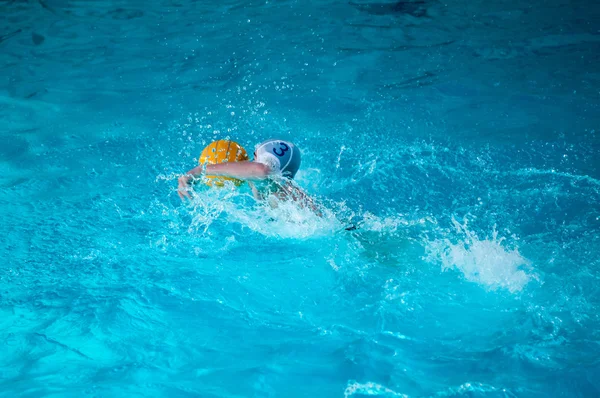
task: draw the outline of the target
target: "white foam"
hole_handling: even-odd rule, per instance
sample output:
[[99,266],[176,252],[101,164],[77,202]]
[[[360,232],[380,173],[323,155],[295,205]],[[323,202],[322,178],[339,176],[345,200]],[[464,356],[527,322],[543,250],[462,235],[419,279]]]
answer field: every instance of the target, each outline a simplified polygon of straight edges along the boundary
[[349,382],[344,392],[344,397],[347,398],[357,394],[373,396],[379,395],[383,396],[394,397],[404,397],[408,398],[408,395],[398,393],[386,387],[376,383],[371,382],[363,383],[353,382]]
[[531,262],[521,255],[516,247],[508,248],[505,238],[499,238],[495,227],[490,237],[481,240],[475,232],[468,230],[466,220],[463,225],[452,219],[456,235],[448,238],[431,241],[426,244],[427,260],[441,263],[443,271],[455,269],[462,273],[466,280],[477,283],[491,290],[506,289],[511,292],[521,291],[532,279],[538,279],[532,271]]
[[[340,229],[341,225],[331,212],[325,210],[323,217],[320,217],[310,210],[306,208],[302,208],[292,201],[278,203],[277,208],[272,208],[266,205],[249,214],[254,214],[254,220],[245,220],[247,226],[264,235],[285,238],[307,238],[332,235],[335,231]],[[237,219],[242,221],[238,215]],[[244,216],[249,213],[243,213]]]
[[331,211],[324,209],[324,214],[321,218],[309,209],[300,207],[297,203],[290,201],[278,203],[275,209],[266,204],[256,203],[250,195],[234,188],[224,188],[200,191],[194,194],[192,215],[193,219],[191,227],[196,230],[205,233],[209,232],[211,225],[218,219],[222,217],[229,223],[238,223],[256,232],[266,236],[282,238],[307,238],[330,235],[343,227]]

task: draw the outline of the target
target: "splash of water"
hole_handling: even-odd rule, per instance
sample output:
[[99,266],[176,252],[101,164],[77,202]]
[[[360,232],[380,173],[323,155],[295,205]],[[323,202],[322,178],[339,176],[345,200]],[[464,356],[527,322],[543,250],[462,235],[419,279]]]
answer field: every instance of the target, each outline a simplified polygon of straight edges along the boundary
[[426,243],[426,253],[425,260],[436,263],[440,263],[443,271],[455,269],[461,272],[466,280],[482,285],[491,290],[505,289],[513,293],[521,290],[533,279],[539,279],[533,272],[530,261],[523,257],[516,247],[509,248],[504,237],[499,237],[496,228],[492,232],[491,236],[481,240],[476,233],[468,229],[466,219],[462,225],[453,218],[452,221],[454,228],[455,235],[448,238],[432,240]]
[[321,218],[309,209],[300,206],[292,201],[280,202],[274,208],[266,204],[256,202],[248,192],[234,187],[227,187],[219,189],[202,190],[195,193],[192,203],[192,221],[191,228],[206,234],[216,220],[224,220],[228,223],[242,226],[262,235],[270,237],[302,239],[330,235],[343,228],[343,226],[332,211],[325,209]]

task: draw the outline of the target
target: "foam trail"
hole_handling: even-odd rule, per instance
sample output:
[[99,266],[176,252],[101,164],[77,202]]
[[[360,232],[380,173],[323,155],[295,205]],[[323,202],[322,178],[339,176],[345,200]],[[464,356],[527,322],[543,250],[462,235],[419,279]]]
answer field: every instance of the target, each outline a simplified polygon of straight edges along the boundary
[[408,398],[408,396],[404,394],[398,393],[388,388],[373,382],[368,382],[363,384],[356,382],[349,383],[344,392],[344,397],[347,398],[352,396],[356,394],[372,396],[380,395],[390,397],[399,397]]
[[491,290],[506,289],[513,293],[522,290],[531,279],[537,279],[536,275],[531,273],[531,263],[519,253],[517,248],[510,249],[505,246],[505,239],[498,237],[497,230],[493,230],[491,238],[481,239],[472,231],[468,230],[466,221],[462,225],[454,219],[452,221],[458,236],[453,239],[439,239],[426,243],[426,260],[441,263],[442,270],[458,269],[467,280],[484,286]]
[[521,177],[542,176],[553,176],[562,177],[571,180],[579,182],[584,181],[589,183],[593,185],[600,186],[600,180],[599,180],[587,175],[581,175],[573,174],[565,172],[561,172],[553,169],[549,170],[541,170],[533,168],[526,169],[506,172],[494,171],[486,171],[486,173],[491,174],[497,174],[512,175]]
[[439,392],[434,396],[443,397],[449,397],[477,395],[481,394],[485,395],[485,394],[501,392],[503,397],[516,397],[513,393],[506,389],[505,388],[499,389],[493,386],[482,383],[472,382],[467,382],[457,387],[449,388],[447,391]]

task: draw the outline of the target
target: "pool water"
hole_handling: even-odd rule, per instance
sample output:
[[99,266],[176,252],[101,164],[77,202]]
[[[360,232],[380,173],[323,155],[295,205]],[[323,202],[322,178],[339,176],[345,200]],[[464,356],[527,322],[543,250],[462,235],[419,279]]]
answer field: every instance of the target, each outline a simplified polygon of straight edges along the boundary
[[[600,78],[600,5],[585,1],[405,1],[219,1],[163,0],[155,1],[0,0],[0,232],[3,237],[0,247],[0,397],[525,397],[592,397],[600,395]],[[212,189],[197,183],[192,201],[182,203],[177,194],[177,176],[195,166],[202,148],[215,139],[234,139],[251,152],[255,144],[275,136],[293,141],[303,152],[297,183],[327,209],[322,219],[289,203],[274,210],[254,201],[248,187]]]

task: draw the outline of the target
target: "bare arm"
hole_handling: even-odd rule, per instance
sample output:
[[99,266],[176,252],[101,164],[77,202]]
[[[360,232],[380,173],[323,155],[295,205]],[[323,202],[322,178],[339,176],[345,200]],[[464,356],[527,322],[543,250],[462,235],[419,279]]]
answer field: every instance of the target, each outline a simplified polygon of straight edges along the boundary
[[293,200],[298,203],[303,207],[307,207],[313,211],[318,217],[323,217],[323,214],[319,207],[311,197],[306,194],[303,190],[289,182],[287,182],[283,187],[285,194]]
[[272,171],[269,167],[261,163],[246,161],[241,162],[235,162],[204,165],[200,165],[190,170],[184,175],[179,178],[178,183],[178,193],[181,199],[190,198],[188,191],[190,180],[203,174],[213,176],[223,176],[236,178],[246,180],[259,180],[267,178]]
[[261,180],[267,178],[271,173],[271,169],[267,166],[261,163],[249,161],[242,161],[240,162],[235,162],[215,164],[211,164],[206,167],[205,175],[216,176],[223,176],[236,178],[246,180]]

